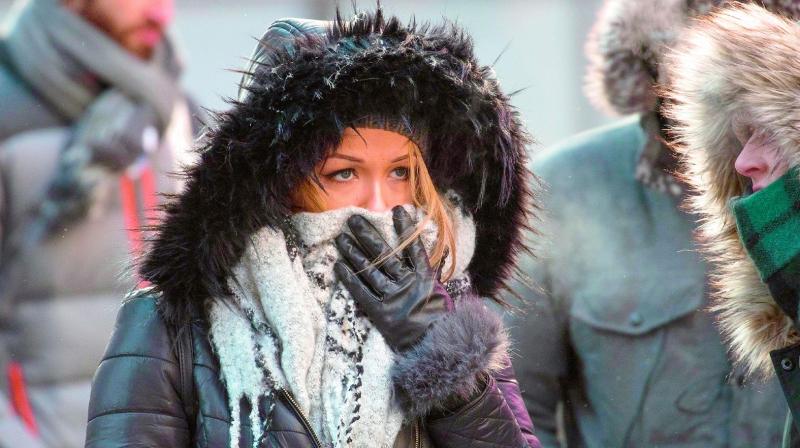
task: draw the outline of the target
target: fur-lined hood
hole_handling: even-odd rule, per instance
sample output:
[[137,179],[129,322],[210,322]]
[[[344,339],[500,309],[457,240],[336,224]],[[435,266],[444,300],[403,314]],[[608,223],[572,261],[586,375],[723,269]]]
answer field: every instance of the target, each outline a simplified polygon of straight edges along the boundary
[[[611,115],[654,112],[657,106],[657,83],[663,83],[661,64],[666,54],[684,31],[692,17],[704,15],[717,5],[739,3],[743,0],[606,0],[588,37],[585,48],[588,61],[585,90],[591,102],[599,109]],[[791,0],[758,0],[757,3],[776,13],[800,19],[800,2]]]
[[217,125],[203,138],[199,163],[188,170],[185,191],[166,206],[165,216],[140,267],[141,276],[163,294],[166,319],[181,320],[196,306],[211,298],[228,297],[226,281],[254,232],[265,226],[281,228],[290,214],[290,193],[339,142],[344,129],[366,116],[394,117],[412,129],[428,129],[423,148],[425,161],[438,190],[458,193],[462,208],[472,216],[477,226],[476,256],[467,269],[478,294],[494,297],[510,275],[516,253],[524,248],[522,233],[530,219],[532,178],[525,167],[529,139],[517,113],[495,79],[491,68],[476,62],[471,38],[461,29],[450,23],[438,26],[403,24],[396,18],[386,18],[380,9],[348,21],[338,17],[324,33],[298,36],[290,46],[261,43],[267,47],[248,75],[247,93],[218,117]]
[[731,122],[735,114],[742,113],[774,137],[783,155],[793,166],[800,163],[800,25],[753,4],[721,9],[695,23],[681,39],[667,59],[671,84],[670,104],[666,112],[676,123],[675,134],[678,150],[683,158],[686,180],[696,193],[689,200],[689,207],[702,218],[699,233],[701,245],[715,268],[713,283],[716,297],[714,308],[719,314],[721,330],[730,343],[734,357],[750,373],[769,374],[772,369],[768,352],[800,341],[792,323],[773,300],[740,242],[732,212],[729,207],[729,199],[744,194],[748,182],[734,170],[734,162],[742,148],[733,133]]

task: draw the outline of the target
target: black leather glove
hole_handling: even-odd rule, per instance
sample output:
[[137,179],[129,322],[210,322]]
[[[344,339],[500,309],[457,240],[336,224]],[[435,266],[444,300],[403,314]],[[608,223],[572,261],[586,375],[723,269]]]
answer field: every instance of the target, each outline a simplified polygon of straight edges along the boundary
[[[403,249],[401,253],[393,254],[378,266],[373,263],[380,260],[392,250],[373,225],[360,215],[353,215],[346,221],[353,236],[343,233],[336,238],[336,244],[345,261],[338,261],[335,266],[337,276],[393,349],[400,352],[407,350],[420,340],[431,325],[452,307],[452,301],[440,281],[437,270],[431,267],[424,247],[419,237]],[[394,227],[402,241],[415,230],[415,223],[402,206],[393,208]]]

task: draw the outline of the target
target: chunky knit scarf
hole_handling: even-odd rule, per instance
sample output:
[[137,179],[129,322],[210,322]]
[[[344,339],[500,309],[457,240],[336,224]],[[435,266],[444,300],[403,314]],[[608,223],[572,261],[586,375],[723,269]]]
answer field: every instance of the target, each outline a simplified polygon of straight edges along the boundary
[[[361,214],[374,224],[391,246],[398,244],[390,213],[375,213],[352,207],[321,213],[300,213],[291,217],[283,231],[265,228],[256,234],[229,282],[234,295],[234,307],[217,300],[210,310],[212,344],[220,360],[222,378],[228,393],[232,421],[230,429],[232,447],[237,445],[241,418],[249,418],[254,429],[254,447],[267,435],[270,409],[264,421],[255,404],[249,416],[239,415],[239,401],[244,397],[252,404],[260,403],[264,396],[274,403],[276,391],[282,389],[290,393],[325,446],[340,447],[391,447],[405,418],[395,397],[391,372],[396,356],[334,275],[333,266],[339,255],[333,239],[346,228],[346,219],[354,213]],[[469,284],[465,272],[474,251],[475,227],[471,218],[458,214],[454,218],[458,251],[454,277],[447,285],[451,288],[462,288]],[[423,243],[430,249],[438,233],[431,223],[422,234]],[[409,209],[419,219],[423,217],[420,212]]]

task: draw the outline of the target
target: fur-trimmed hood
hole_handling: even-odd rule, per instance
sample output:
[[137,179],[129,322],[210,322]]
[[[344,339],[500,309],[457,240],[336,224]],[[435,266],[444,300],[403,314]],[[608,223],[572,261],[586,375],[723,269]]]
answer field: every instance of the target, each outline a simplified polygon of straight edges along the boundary
[[719,314],[721,330],[730,343],[734,357],[750,373],[770,374],[771,370],[770,351],[800,341],[792,323],[773,300],[740,242],[733,214],[729,207],[729,199],[744,194],[748,182],[734,170],[734,162],[742,148],[733,133],[731,122],[736,114],[742,113],[775,139],[783,156],[794,166],[800,163],[800,25],[754,5],[742,5],[721,9],[696,22],[681,39],[666,61],[670,71],[670,104],[666,112],[676,123],[675,134],[678,150],[683,157],[685,176],[695,193],[689,200],[689,207],[702,218],[698,236],[703,248],[715,268],[713,283],[716,298],[714,308]]
[[460,207],[473,216],[477,229],[475,257],[467,269],[478,294],[494,297],[510,275],[516,253],[523,248],[522,231],[530,220],[532,179],[525,167],[528,136],[517,113],[495,79],[491,68],[477,63],[469,35],[449,22],[439,26],[404,24],[395,18],[386,18],[380,9],[348,21],[338,17],[324,33],[297,36],[290,46],[260,43],[266,47],[248,75],[247,93],[232,103],[231,110],[220,114],[215,128],[207,133],[200,148],[201,162],[188,170],[185,191],[166,206],[165,216],[140,267],[141,276],[163,294],[164,317],[175,321],[186,317],[193,307],[209,299],[230,295],[225,283],[255,231],[265,226],[280,228],[290,214],[290,193],[339,142],[344,129],[366,116],[392,117],[412,129],[428,129],[423,148],[425,162],[439,191],[453,190],[461,199]]
[[[740,2],[744,0],[606,0],[588,37],[585,48],[588,61],[585,86],[586,93],[592,103],[599,109],[611,115],[654,112],[657,106],[657,83],[663,83],[661,64],[665,55],[687,27],[690,18],[706,14],[715,6]],[[755,2],[776,13],[800,19],[800,2],[789,0],[756,0]]]

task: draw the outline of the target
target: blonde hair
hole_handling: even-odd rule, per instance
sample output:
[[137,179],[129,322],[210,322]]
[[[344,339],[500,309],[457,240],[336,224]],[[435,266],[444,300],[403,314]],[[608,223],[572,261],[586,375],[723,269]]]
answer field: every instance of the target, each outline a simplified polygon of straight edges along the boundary
[[[428,223],[432,220],[438,229],[437,239],[429,256],[430,263],[436,269],[442,266],[446,257],[450,257],[451,262],[447,272],[443,272],[441,280],[446,281],[452,276],[455,269],[456,248],[453,222],[451,217],[452,205],[437,190],[429,173],[418,144],[412,142],[408,143],[409,179],[412,190],[412,201],[414,206],[422,210],[425,216],[423,220],[418,223],[414,231],[409,235],[391,252],[375,261],[375,265],[380,265],[383,261],[401,251],[419,237]],[[293,198],[295,203],[302,204],[305,211],[314,212],[321,212],[327,210],[326,203],[326,193],[315,179],[310,176],[296,190]]]

